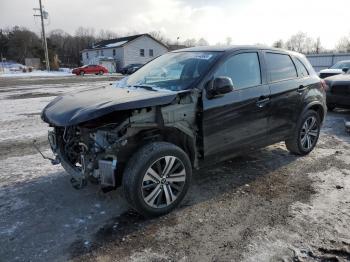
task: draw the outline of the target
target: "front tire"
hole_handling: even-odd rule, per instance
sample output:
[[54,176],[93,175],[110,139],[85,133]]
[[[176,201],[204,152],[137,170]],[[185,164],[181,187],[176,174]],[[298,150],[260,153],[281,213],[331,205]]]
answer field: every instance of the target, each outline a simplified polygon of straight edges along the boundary
[[133,155],[127,164],[123,176],[123,189],[125,197],[129,204],[141,214],[147,217],[159,216],[168,213],[176,207],[183,199],[190,185],[192,174],[192,169],[190,160],[186,153],[180,148],[172,144],[165,142],[154,142],[143,147]]
[[99,71],[99,75],[103,75],[105,73],[103,71]]
[[290,139],[286,140],[285,143],[288,150],[292,153],[298,155],[307,155],[313,150],[317,143],[319,137],[321,125],[321,120],[319,115],[316,111],[312,110],[308,110],[303,114],[299,120],[293,133]]
[[82,70],[79,74],[81,75],[79,76],[84,76],[85,72],[83,71]]

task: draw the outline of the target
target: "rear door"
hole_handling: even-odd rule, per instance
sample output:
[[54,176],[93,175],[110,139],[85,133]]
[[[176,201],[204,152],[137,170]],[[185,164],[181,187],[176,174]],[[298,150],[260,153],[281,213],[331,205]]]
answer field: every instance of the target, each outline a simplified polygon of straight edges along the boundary
[[232,79],[234,87],[233,91],[222,96],[209,99],[203,94],[203,131],[204,151],[205,157],[212,156],[214,161],[222,158],[241,149],[257,146],[265,141],[267,134],[268,110],[268,105],[270,92],[261,66],[261,54],[256,51],[237,53],[225,59],[215,72],[213,77],[226,76]]
[[90,73],[91,74],[96,72],[96,65],[89,65],[88,68],[88,73]]
[[302,98],[307,87],[303,85],[303,82],[299,80],[297,70],[292,58],[289,54],[269,51],[265,51],[265,59],[267,67],[267,73],[271,95],[268,129],[269,135],[270,143],[276,142],[284,139],[289,136],[295,125],[299,117],[301,106],[302,108]]

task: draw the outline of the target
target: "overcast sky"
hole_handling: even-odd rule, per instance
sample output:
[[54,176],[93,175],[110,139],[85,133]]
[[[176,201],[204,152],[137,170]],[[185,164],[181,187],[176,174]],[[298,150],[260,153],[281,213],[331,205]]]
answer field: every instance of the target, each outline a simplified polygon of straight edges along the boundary
[[[253,44],[257,43],[270,44],[279,39],[287,40],[292,34],[302,31],[315,38],[319,36],[324,47],[333,48],[341,36],[348,36],[350,32],[350,0],[335,0],[331,1],[319,0],[194,0],[190,1],[178,0],[42,0],[45,7],[49,13],[48,31],[59,28],[71,34],[80,26],[93,27],[97,32],[102,29],[108,29],[120,34],[131,32],[145,33],[151,31],[160,31],[166,36],[174,40],[178,37],[182,40],[189,38],[205,38],[211,45],[220,42],[225,42],[226,37],[232,37],[232,44]],[[0,27],[20,25],[40,33],[40,24],[38,19],[34,19],[32,7],[38,7],[38,0],[0,0]]]

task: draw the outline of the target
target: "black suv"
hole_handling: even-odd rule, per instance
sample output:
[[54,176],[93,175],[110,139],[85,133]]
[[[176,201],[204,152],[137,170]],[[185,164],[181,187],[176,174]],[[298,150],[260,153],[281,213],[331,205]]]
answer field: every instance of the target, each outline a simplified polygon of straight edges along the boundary
[[224,160],[247,151],[259,148],[281,141],[285,141],[287,149],[296,155],[306,155],[315,147],[326,112],[325,93],[325,84],[317,75],[305,57],[300,54],[277,49],[249,46],[223,47],[203,47],[184,49],[168,53],[151,61],[136,72],[111,86],[72,93],[57,98],[47,105],[42,113],[42,119],[54,128],[49,133],[49,139],[52,149],[56,156],[54,163],[60,162],[67,172],[71,174],[71,181],[74,187],[81,188],[89,181],[99,184],[106,191],[122,186],[125,198],[137,211],[146,216],[154,216],[164,214],[176,207],[185,195],[191,182],[192,168],[197,169],[206,164]]

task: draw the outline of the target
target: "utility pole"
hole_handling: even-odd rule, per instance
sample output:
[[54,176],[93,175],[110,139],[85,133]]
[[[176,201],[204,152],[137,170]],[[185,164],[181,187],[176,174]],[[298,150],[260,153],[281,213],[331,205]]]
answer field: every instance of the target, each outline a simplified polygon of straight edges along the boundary
[[[45,31],[44,19],[48,18],[47,17],[47,14],[43,9],[41,0],[39,0],[39,10],[38,8],[34,8],[34,10],[38,10],[40,11],[40,15],[33,15],[36,16],[40,16],[41,20],[42,32],[43,43],[45,55],[46,70],[49,71],[50,71],[49,59],[48,52],[46,36]],[[45,13],[45,18],[44,15],[44,11]]]

